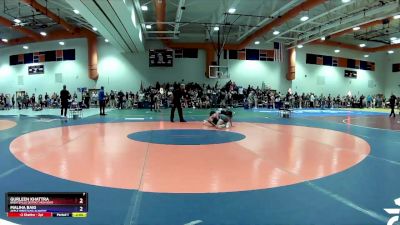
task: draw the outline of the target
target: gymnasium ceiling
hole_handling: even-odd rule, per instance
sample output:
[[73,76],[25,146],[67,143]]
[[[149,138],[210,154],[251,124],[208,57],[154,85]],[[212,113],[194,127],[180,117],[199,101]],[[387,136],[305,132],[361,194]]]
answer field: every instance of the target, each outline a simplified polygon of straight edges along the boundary
[[[298,0],[193,0],[168,0],[166,10],[166,22],[169,22],[166,27],[169,32],[167,36],[179,42],[194,42],[212,40],[216,41],[218,32],[214,31],[214,27],[218,26],[223,37],[228,36],[227,43],[239,43],[246,37],[256,30],[282,15],[305,1]],[[350,28],[369,21],[391,17],[400,11],[398,0],[352,0],[348,2],[340,0],[329,0],[309,10],[303,12],[281,25],[254,40],[263,43],[282,42],[289,46],[306,43],[345,29]],[[390,43],[389,39],[394,35],[400,36],[399,20],[391,20],[388,24],[375,26],[346,34],[344,38],[332,38],[332,40],[339,40],[349,44],[358,44],[367,40],[371,42],[371,46],[377,46]],[[148,6],[148,11],[142,11],[145,25],[151,25],[151,29],[146,29],[145,35],[151,39],[158,38],[155,13],[154,1],[144,0],[139,0],[140,4]],[[177,23],[176,15],[181,12],[181,20]],[[237,9],[233,14],[228,13],[229,8]],[[305,16],[310,19],[304,21],[299,20]],[[279,35],[274,35],[272,31],[279,31]],[[186,9],[181,9],[182,4]]]
[[[130,33],[139,31],[145,40],[164,39],[170,39],[176,42],[204,42],[217,41],[219,33],[222,41],[233,44],[239,43],[264,26],[279,18],[289,11],[308,0],[166,0],[165,31],[158,31],[155,4],[156,0],[35,0],[74,26],[90,29],[95,26],[100,28],[94,33],[108,39],[121,50],[134,52],[145,49],[139,46]],[[284,23],[255,38],[251,44],[258,40],[262,44],[277,42],[284,42],[289,48],[298,44],[305,44],[324,37],[333,41],[354,45],[366,43],[368,47],[374,47],[391,44],[390,38],[395,37],[400,38],[400,19],[390,19],[384,23],[378,23],[373,26],[349,32],[337,37],[329,35],[373,21],[392,17],[400,12],[399,0],[327,0],[322,3],[306,11],[301,12]],[[43,14],[35,11],[20,0],[0,0],[0,16],[11,21],[18,17],[22,20],[21,25],[38,33],[43,31],[48,32],[63,28],[55,21]],[[136,11],[137,31],[129,25],[132,21],[126,17],[125,13],[114,13],[111,17],[106,10],[111,7],[117,10],[116,2],[123,2]],[[0,26],[0,38],[14,39],[25,35],[11,28]],[[234,13],[227,12],[231,8],[237,9]],[[80,11],[79,15],[73,12],[77,7]],[[309,18],[305,21],[301,21],[300,18],[305,16]],[[147,11],[141,10],[142,6],[147,6]],[[214,27],[219,27],[219,31],[214,31]],[[280,31],[276,36],[272,31]],[[120,28],[124,28],[126,33],[121,32]],[[93,10],[94,6],[99,7]]]
[[[52,31],[59,29],[64,29],[57,23],[59,22],[53,20],[39,12],[37,12],[30,6],[25,4],[21,1],[17,0],[0,0],[0,16],[12,21],[17,18],[21,20],[20,26],[26,27],[38,33],[43,32],[49,33]],[[69,23],[75,25],[79,27],[85,27],[91,29],[92,26],[79,14],[75,14],[72,7],[64,0],[35,0],[41,5],[48,8],[48,10],[58,15]],[[3,38],[12,39],[20,37],[24,37],[24,35],[8,27],[0,26],[0,37]]]

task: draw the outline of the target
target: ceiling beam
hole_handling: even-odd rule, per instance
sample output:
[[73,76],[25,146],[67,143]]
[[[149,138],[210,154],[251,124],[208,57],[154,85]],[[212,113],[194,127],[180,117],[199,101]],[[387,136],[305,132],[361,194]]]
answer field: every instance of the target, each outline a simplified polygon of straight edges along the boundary
[[382,51],[386,51],[394,49],[400,48],[400,44],[389,45],[385,45],[377,47],[369,48],[362,48],[358,46],[349,44],[342,43],[340,42],[327,40],[321,43],[312,43],[315,44],[329,46],[342,48],[352,50],[359,51],[367,53],[373,53]]
[[[141,9],[141,5],[139,0],[133,0],[133,7],[135,8],[136,12],[139,22],[139,23],[141,27],[141,29],[145,35],[147,35],[146,30],[147,30],[145,26],[145,22],[142,10]],[[146,5],[148,4],[147,2]]]
[[[283,6],[279,9],[274,12],[271,16],[273,18],[278,16],[282,13],[288,10],[296,4],[297,4],[302,1],[298,0],[293,0]],[[267,22],[271,20],[271,19],[272,18],[269,17],[265,18],[254,27],[249,30],[243,34],[238,38],[238,41],[242,40],[244,38],[256,30],[257,30],[257,26],[258,27],[264,26]]]
[[[374,7],[366,11],[364,10],[357,13],[347,18],[342,18],[328,24],[321,26],[317,30],[308,32],[306,37],[302,39],[307,39],[299,42],[299,43],[304,44],[306,44],[314,41],[320,39],[320,37],[317,37],[309,39],[309,37],[319,34],[322,36],[326,37],[334,33],[338,32],[339,31],[329,32],[324,34],[323,32],[346,24],[350,24],[343,29],[339,30],[341,31],[346,30],[353,27],[362,25],[364,23],[358,24],[351,24],[352,22],[374,16],[375,15],[384,11],[388,11],[394,13],[398,7],[398,5],[397,1],[393,1],[390,3],[388,3],[382,6],[380,6]],[[366,22],[378,19],[376,18],[375,18]],[[295,44],[293,41],[291,44]],[[295,46],[290,46],[293,47]]]
[[[94,33],[89,30],[85,29],[80,29],[70,24],[63,19],[40,4],[35,1],[37,0],[19,0],[22,2],[29,5],[33,8],[52,19],[55,23],[56,22],[61,25],[67,32],[67,34],[61,31],[55,31],[50,34],[48,34],[45,40],[54,40],[71,38],[84,36],[87,40],[88,52],[88,74],[89,78],[93,80],[97,80],[98,78],[97,64],[98,62],[97,41],[97,37]],[[24,41],[29,41],[28,39]]]
[[300,4],[286,12],[286,13],[275,19],[266,25],[262,27],[246,38],[240,43],[238,44],[230,45],[226,45],[226,49],[234,49],[238,50],[246,48],[253,40],[264,35],[266,33],[272,30],[273,28],[278,27],[294,18],[299,15],[302,11],[307,11],[312,9],[326,2],[326,0],[306,0],[306,1]]
[[[383,20],[387,19],[387,20],[391,21],[393,18],[392,16],[387,18],[374,20],[363,24],[361,25],[357,25],[361,28],[359,29],[365,29],[374,26],[379,25],[383,25]],[[329,35],[331,37],[329,38],[334,38],[350,33],[354,32],[353,29],[353,27],[346,29],[342,31]]]
[[0,25],[2,25],[9,28],[19,32],[26,35],[34,40],[40,40],[42,37],[37,33],[31,30],[21,26],[17,25],[12,21],[9,20],[5,18],[0,16]]
[[176,15],[175,22],[176,24],[174,28],[174,33],[179,33],[180,22],[182,17],[183,11],[182,6],[183,8],[185,4],[185,0],[179,0],[179,2]]
[[295,40],[298,38],[288,37],[282,36],[277,39],[284,39],[291,40]]
[[8,46],[25,44],[29,43],[38,42],[51,41],[63,39],[84,38],[91,34],[92,32],[86,29],[81,29],[75,33],[71,33],[65,30],[59,30],[51,32],[47,34],[46,38],[42,38],[38,40],[33,39],[35,38],[29,37],[17,38],[9,40],[8,40],[7,44]]
[[351,2],[342,4],[341,5],[323,13],[311,18],[308,20],[293,27],[267,40],[267,42],[271,42],[275,39],[288,33],[293,31],[294,32],[298,32],[302,33],[305,31],[297,31],[297,29],[316,20],[324,17],[329,14],[346,7],[351,4],[354,4],[354,2]]
[[[212,15],[212,20],[211,20],[213,24],[223,24],[227,18],[227,14],[225,14],[227,11],[227,1],[220,1],[219,7],[217,11],[217,12]],[[237,6],[240,2],[240,0],[235,0],[230,6],[229,8],[236,8]],[[212,28],[208,33],[206,28],[207,37],[211,38],[211,37],[215,31]]]
[[[339,47],[354,50],[366,52],[373,52],[384,51],[393,49],[398,48],[400,48],[400,44],[396,44],[392,45],[390,44],[377,47],[373,48],[362,48],[358,46],[354,45],[347,44],[335,41],[327,40],[324,41],[320,40],[316,40],[310,43],[315,44],[317,44],[331,46]],[[383,24],[382,21],[385,19],[393,20],[393,16],[391,16],[387,18],[382,18],[370,21],[365,23],[361,25],[359,25],[361,29],[364,29],[378,25]],[[353,32],[353,28],[348,28],[333,34],[328,37],[333,38],[334,38]]]
[[63,4],[67,4],[69,3],[58,1],[51,1],[51,5],[52,4],[55,6],[53,7],[61,8],[62,10],[63,15],[67,15],[67,16],[75,21],[78,25],[78,26],[82,26],[85,27],[90,30],[92,27],[82,16],[81,14],[75,14],[70,8]]
[[63,19],[61,18],[57,15],[49,10],[48,9],[48,8],[43,6],[34,0],[20,0],[21,2],[26,4],[30,6],[36,10],[52,19],[53,21],[58,23],[59,24],[65,29],[69,32],[71,32],[71,33],[75,31],[76,27],[70,24]]

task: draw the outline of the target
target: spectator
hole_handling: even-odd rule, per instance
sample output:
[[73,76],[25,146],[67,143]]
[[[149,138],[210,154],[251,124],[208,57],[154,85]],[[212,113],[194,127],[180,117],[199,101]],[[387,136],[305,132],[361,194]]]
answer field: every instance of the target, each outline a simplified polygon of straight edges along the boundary
[[102,85],[101,87],[98,94],[99,103],[100,111],[100,115],[106,115],[105,112],[106,101],[105,97],[104,88]]
[[118,93],[118,107],[119,109],[123,109],[123,102],[124,94],[121,89]]
[[389,100],[389,104],[391,109],[391,112],[389,116],[390,118],[393,114],[393,117],[395,117],[395,113],[394,110],[396,103],[396,96],[393,94],[392,94]]

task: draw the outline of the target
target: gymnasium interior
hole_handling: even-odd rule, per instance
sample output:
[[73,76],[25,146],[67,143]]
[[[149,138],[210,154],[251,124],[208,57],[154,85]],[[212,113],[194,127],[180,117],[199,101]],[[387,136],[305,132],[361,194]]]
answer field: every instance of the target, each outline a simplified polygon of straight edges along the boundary
[[0,225],[386,225],[400,224],[400,0],[0,0]]

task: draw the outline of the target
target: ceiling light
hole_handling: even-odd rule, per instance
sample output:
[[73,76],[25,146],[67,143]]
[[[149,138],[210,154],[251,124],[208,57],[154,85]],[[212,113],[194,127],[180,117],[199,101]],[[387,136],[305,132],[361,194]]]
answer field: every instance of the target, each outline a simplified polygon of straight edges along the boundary
[[153,27],[150,25],[146,25],[146,29],[151,29]]
[[45,36],[47,36],[47,33],[45,32],[40,32],[40,35]]
[[146,5],[142,5],[141,7],[142,11],[148,11],[148,6]]
[[97,31],[98,29],[95,27],[92,28],[93,31]]
[[214,27],[213,30],[215,31],[219,31],[219,27]]
[[297,48],[303,48],[303,46],[304,45],[301,44],[297,45]]
[[108,43],[110,41],[107,39],[105,39],[105,42]]
[[75,14],[79,14],[80,13],[79,10],[75,9],[73,11]]
[[395,52],[393,50],[389,50],[388,53],[389,54],[393,54]]
[[273,34],[275,35],[277,35],[281,32],[277,31],[274,31]]
[[333,51],[336,53],[339,53],[340,51],[341,50],[337,49]]
[[29,47],[27,46],[23,46],[23,49],[29,49]]
[[342,3],[347,3],[351,1],[352,0],[342,0]]
[[321,39],[323,42],[326,38],[325,37],[321,37]]
[[366,58],[368,58],[370,56],[367,54],[363,56]]
[[4,41],[3,42],[7,43],[8,41],[9,40],[4,38],[0,40]]
[[14,22],[18,24],[19,23],[21,23],[21,20],[17,18],[13,20]]
[[65,42],[61,41],[58,43],[62,46],[65,45]]
[[392,18],[396,19],[400,19],[400,14],[396,15]]
[[355,31],[360,30],[360,27],[354,27],[353,30]]
[[391,42],[393,44],[400,44],[400,39],[396,39]]
[[300,19],[302,22],[306,21],[310,18],[307,16],[302,16]]
[[236,12],[236,9],[234,8],[230,8],[228,11],[228,13],[232,14]]
[[361,48],[365,47],[367,45],[363,43],[359,45]]
[[258,45],[260,44],[260,41],[255,41],[255,44]]

